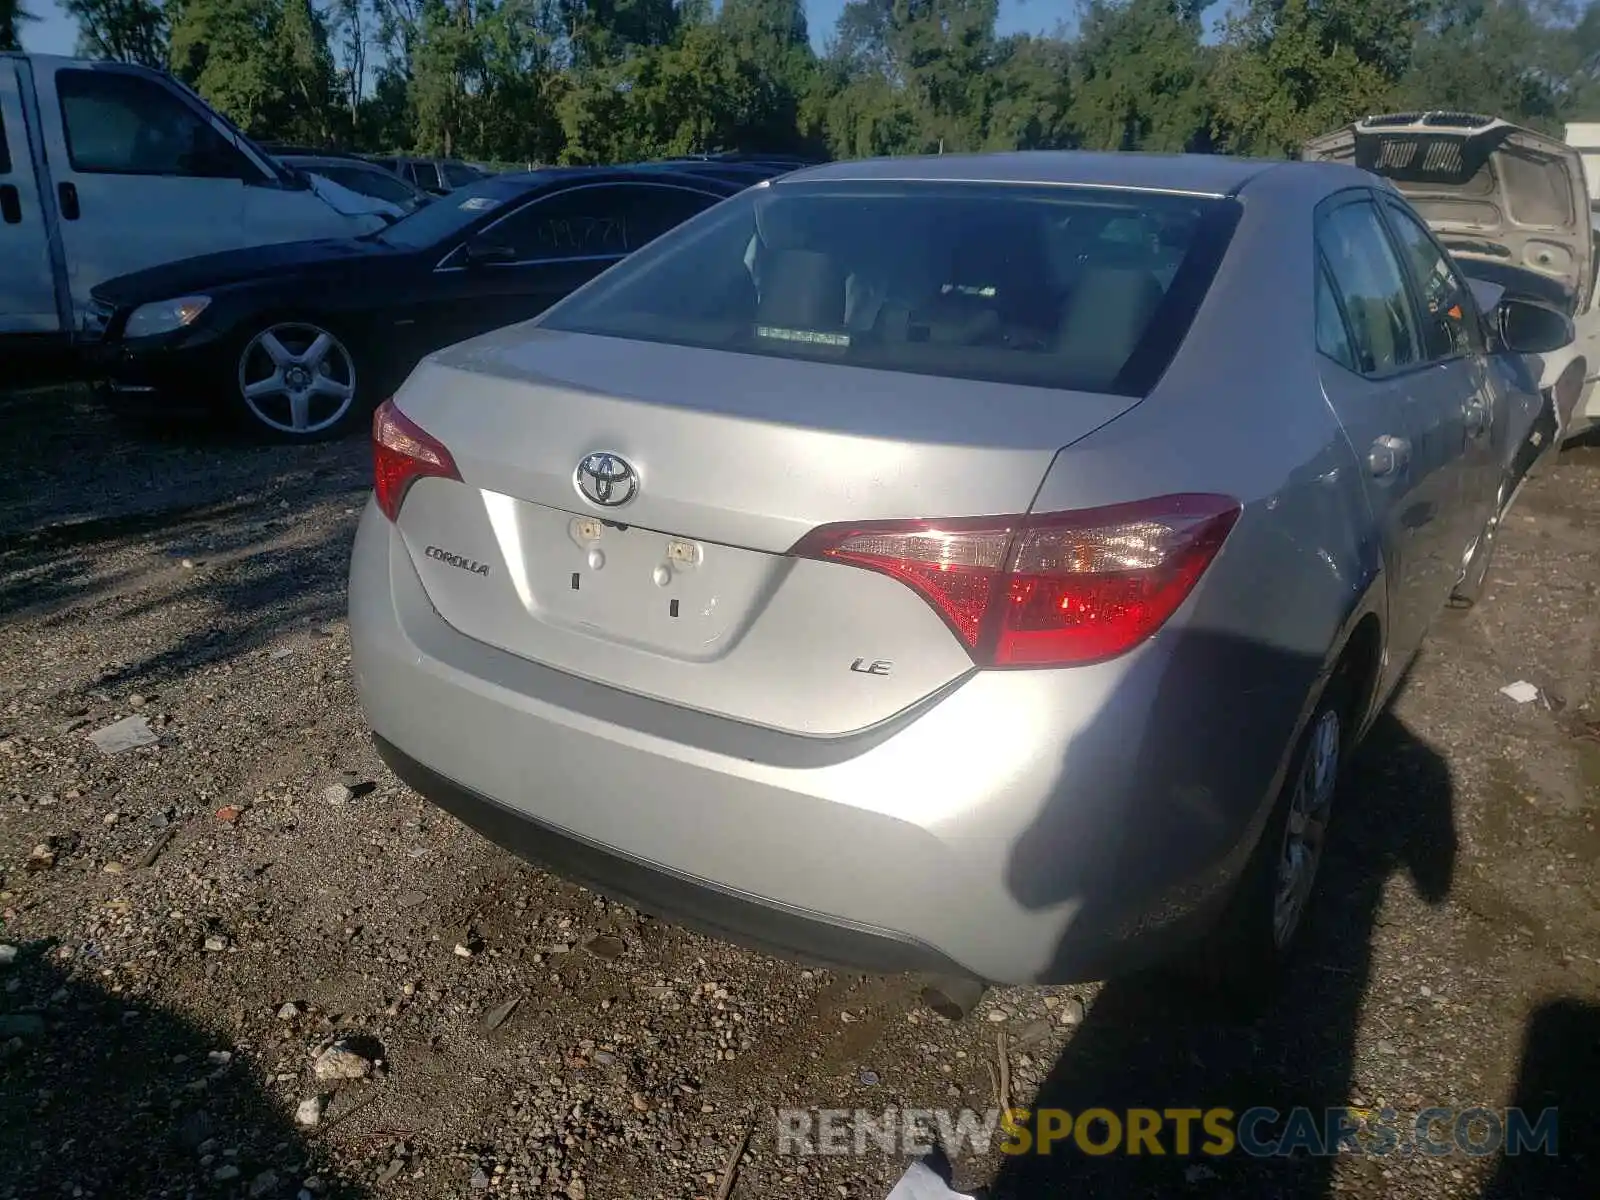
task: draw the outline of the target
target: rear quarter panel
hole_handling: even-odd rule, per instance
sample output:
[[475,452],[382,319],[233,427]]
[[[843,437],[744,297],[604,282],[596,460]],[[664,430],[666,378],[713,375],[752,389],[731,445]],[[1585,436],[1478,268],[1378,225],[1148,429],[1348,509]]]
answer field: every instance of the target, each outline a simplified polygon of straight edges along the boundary
[[[1242,192],[1245,213],[1223,266],[1175,362],[1146,401],[1057,455],[1035,502],[1035,512],[1083,508],[1186,492],[1223,493],[1240,500],[1243,514],[1193,595],[1130,667],[1124,684],[1140,703],[1107,705],[1110,718],[1073,738],[1070,771],[1094,778],[1106,829],[1163,831],[1151,839],[1132,832],[1110,842],[1109,876],[1124,879],[1128,895],[1182,865],[1248,850],[1275,800],[1293,749],[1352,628],[1366,612],[1383,618],[1382,561],[1356,457],[1320,388],[1313,321],[1314,267],[1312,208],[1291,172],[1276,181],[1272,172]],[[1054,902],[1049,881],[1071,871],[1030,858],[1028,848],[1089,843],[1081,796],[1066,829],[1047,807],[1013,858],[1013,890],[1029,905]]]

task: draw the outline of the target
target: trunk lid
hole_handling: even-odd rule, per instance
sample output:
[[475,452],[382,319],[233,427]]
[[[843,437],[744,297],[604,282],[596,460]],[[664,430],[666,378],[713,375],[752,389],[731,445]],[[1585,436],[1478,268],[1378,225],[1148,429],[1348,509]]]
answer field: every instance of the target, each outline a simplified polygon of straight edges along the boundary
[[[398,525],[424,587],[442,619],[474,640],[599,682],[749,723],[817,736],[840,735],[881,722],[954,682],[973,669],[968,652],[927,602],[896,580],[852,566],[791,558],[785,553],[810,529],[835,522],[1018,514],[1027,511],[1056,452],[1138,403],[1136,399],[886,372],[520,327],[462,344],[423,363],[395,399],[400,410],[448,447],[466,483],[421,479],[405,500]],[[612,500],[632,488],[626,503],[608,508],[584,497],[575,481],[581,461],[604,452],[633,467],[637,485],[617,480]],[[617,475],[610,460],[598,463],[600,476]]]
[[1471,114],[1430,112],[1372,116],[1306,142],[1301,153],[1304,159],[1346,162],[1389,180],[1427,222],[1455,257],[1526,270],[1559,285],[1570,312],[1583,312],[1592,283],[1593,235],[1582,159],[1576,150],[1560,141],[1496,118]]

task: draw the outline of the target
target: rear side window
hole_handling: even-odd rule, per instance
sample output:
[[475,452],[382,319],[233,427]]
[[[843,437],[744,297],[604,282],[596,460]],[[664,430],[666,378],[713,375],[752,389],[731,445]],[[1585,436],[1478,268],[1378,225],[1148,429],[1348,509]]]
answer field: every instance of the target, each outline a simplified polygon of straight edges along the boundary
[[645,184],[616,184],[576,187],[536,201],[483,231],[484,239],[512,247],[521,262],[622,257],[714,203],[716,197],[682,188]]
[[1315,319],[1318,351],[1351,371],[1357,371],[1358,367],[1349,339],[1347,326],[1325,264],[1319,264],[1315,301]]
[[1421,310],[1424,345],[1430,360],[1441,360],[1478,351],[1481,347],[1481,328],[1475,302],[1464,280],[1421,223],[1403,209],[1391,204],[1387,210],[1417,289]]
[[1419,333],[1401,267],[1374,205],[1369,202],[1345,203],[1324,216],[1317,239],[1346,314],[1357,367],[1363,374],[1383,374],[1421,362]]
[[241,179],[258,175],[243,156],[206,121],[175,94],[152,79],[111,71],[67,70],[55,76],[70,164],[78,172]]
[[1213,278],[1239,215],[1233,201],[1098,189],[942,183],[842,182],[755,187],[726,202],[712,216],[662,240],[556,307],[541,321],[546,327],[775,357],[840,363],[875,369],[1134,395],[1151,388],[1176,352]]

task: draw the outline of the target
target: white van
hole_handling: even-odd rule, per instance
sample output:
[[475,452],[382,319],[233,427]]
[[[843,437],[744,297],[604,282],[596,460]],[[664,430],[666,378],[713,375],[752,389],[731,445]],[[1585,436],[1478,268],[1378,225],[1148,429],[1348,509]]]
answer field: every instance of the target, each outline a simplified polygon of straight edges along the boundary
[[172,76],[143,67],[39,55],[0,53],[0,363],[11,349],[60,345],[82,329],[92,287],[107,279],[175,260],[238,247],[367,233],[388,223],[378,203],[281,165]]

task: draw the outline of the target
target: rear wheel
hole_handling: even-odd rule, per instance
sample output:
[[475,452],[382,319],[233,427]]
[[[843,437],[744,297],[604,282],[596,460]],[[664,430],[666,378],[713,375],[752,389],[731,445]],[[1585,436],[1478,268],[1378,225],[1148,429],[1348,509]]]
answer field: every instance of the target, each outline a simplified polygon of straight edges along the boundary
[[1343,668],[1330,682],[1301,739],[1295,759],[1272,814],[1227,909],[1201,949],[1197,964],[1203,989],[1231,1007],[1254,1007],[1264,1000],[1296,944],[1316,882],[1351,739],[1349,672]]
[[272,322],[242,341],[236,360],[233,384],[237,415],[252,434],[280,441],[318,441],[343,436],[367,416],[363,379],[351,343],[320,321],[296,319]]

